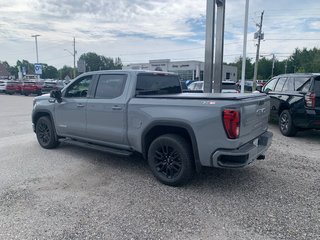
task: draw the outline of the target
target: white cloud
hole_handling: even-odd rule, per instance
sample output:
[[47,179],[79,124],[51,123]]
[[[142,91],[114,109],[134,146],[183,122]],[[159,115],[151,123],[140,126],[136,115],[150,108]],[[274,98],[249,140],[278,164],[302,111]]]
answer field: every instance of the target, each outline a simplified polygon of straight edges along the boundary
[[[113,57],[120,56],[125,63],[145,61],[157,58],[188,59],[203,60],[204,52],[204,36],[188,19],[200,19],[205,15],[206,0],[110,0],[106,1],[102,0],[39,0],[13,0],[8,3],[0,3],[0,43],[2,47],[0,60],[8,60],[12,65],[19,59],[26,59],[31,61],[35,60],[34,39],[30,36],[36,33],[41,35],[39,39],[39,56],[41,60],[59,67],[72,64],[72,57],[62,49],[72,49],[72,37],[76,36],[78,54],[91,51]],[[250,10],[248,44],[248,57],[254,57],[255,49],[253,34],[256,29],[255,22],[259,22],[259,13],[265,9],[263,29],[266,39],[261,45],[261,52],[266,54],[271,53],[278,53],[278,58],[284,57],[293,52],[296,47],[319,47],[318,41],[284,40],[274,40],[278,39],[318,39],[320,28],[317,5],[316,1],[309,0],[303,1],[278,0],[276,6],[274,1],[255,0],[250,2]],[[232,61],[242,54],[242,42],[244,10],[244,1],[234,0],[227,0],[226,11],[226,29],[225,61]]]

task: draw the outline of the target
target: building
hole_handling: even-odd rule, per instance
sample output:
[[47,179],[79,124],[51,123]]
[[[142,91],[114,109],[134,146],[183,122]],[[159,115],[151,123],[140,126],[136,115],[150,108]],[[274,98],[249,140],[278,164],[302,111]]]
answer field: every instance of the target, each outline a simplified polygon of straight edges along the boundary
[[0,63],[0,79],[11,79],[12,77],[8,71],[5,65],[6,64]]
[[[149,63],[139,63],[129,64],[123,67],[124,70],[128,69],[145,70],[153,70],[170,72],[174,72],[178,74],[184,80],[203,80],[204,62],[192,60],[188,61],[170,61],[170,59],[161,59],[157,60],[150,60]],[[228,80],[237,81],[237,67],[225,65],[223,65],[223,80]]]

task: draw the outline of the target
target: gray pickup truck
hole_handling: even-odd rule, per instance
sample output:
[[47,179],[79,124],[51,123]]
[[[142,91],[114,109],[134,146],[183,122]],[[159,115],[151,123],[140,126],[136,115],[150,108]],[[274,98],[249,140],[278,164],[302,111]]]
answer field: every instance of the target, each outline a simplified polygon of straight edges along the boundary
[[175,186],[183,184],[190,180],[195,172],[200,170],[202,166],[222,168],[241,168],[246,166],[257,159],[264,159],[264,154],[271,144],[273,134],[268,131],[268,120],[270,105],[270,98],[264,94],[221,94],[183,93],[181,87],[178,75],[172,73],[145,71],[99,71],[82,74],[61,90],[55,90],[48,94],[36,97],[33,104],[32,122],[39,144],[44,148],[49,149],[57,147],[61,142],[127,156],[133,153],[140,153],[146,159],[154,176],[162,183]]

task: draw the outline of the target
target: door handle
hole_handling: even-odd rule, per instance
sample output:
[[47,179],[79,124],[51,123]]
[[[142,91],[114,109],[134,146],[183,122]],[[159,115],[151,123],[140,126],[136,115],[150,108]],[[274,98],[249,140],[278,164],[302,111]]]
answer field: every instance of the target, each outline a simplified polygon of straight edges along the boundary
[[77,104],[77,107],[80,108],[84,107],[86,105],[81,104]]
[[112,110],[122,110],[122,107],[117,105],[116,105],[112,107]]

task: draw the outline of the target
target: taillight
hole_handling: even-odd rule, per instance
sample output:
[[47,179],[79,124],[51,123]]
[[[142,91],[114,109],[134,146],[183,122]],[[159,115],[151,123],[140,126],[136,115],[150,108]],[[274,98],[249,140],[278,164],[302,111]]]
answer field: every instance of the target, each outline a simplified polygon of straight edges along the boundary
[[240,129],[240,114],[239,110],[233,109],[225,109],[223,112],[223,117],[224,127],[227,134],[228,138],[233,139],[235,139],[239,137]]
[[315,102],[316,98],[315,93],[309,92],[305,95],[305,103],[306,107],[310,108],[314,108],[315,106]]

